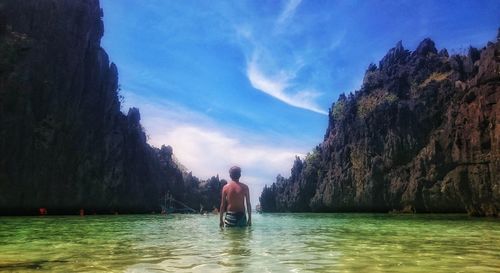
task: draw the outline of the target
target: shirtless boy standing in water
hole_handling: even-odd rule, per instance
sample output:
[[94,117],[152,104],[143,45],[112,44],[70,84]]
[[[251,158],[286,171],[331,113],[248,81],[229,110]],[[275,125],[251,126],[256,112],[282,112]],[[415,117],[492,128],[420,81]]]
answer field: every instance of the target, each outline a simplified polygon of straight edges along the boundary
[[[236,227],[251,226],[251,207],[249,195],[249,187],[243,183],[239,182],[241,175],[241,168],[236,166],[230,168],[229,173],[232,180],[222,188],[222,197],[220,209],[220,227]],[[248,215],[248,222],[245,213],[245,198],[246,200],[246,207]],[[223,221],[224,212],[226,213]]]

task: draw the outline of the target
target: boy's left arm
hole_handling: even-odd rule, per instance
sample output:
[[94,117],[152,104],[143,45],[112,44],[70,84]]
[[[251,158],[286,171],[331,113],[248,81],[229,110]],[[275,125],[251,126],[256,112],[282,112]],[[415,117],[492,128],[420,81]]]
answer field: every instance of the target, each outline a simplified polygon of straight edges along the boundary
[[226,206],[226,196],[225,187],[224,187],[221,194],[221,203],[219,212],[220,222],[220,228],[222,229],[224,226],[223,218]]

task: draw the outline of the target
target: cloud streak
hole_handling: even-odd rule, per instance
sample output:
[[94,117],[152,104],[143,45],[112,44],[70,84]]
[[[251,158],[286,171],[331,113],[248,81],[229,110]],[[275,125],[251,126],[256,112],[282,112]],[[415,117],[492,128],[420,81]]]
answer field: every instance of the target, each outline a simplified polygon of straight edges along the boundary
[[289,49],[285,55],[276,51],[276,47],[287,46],[280,43],[286,40],[281,36],[289,34],[285,32],[302,0],[289,0],[278,17],[271,21],[271,28],[274,27],[275,32],[264,32],[258,31],[254,33],[256,29],[268,28],[264,26],[257,27],[250,24],[237,25],[234,27],[236,36],[242,38],[241,48],[246,53],[247,59],[245,72],[248,80],[252,87],[282,102],[291,106],[307,110],[324,115],[328,113],[315,102],[322,94],[298,79],[297,74],[303,67],[309,65],[306,56],[301,55],[302,51],[298,50],[295,46]]
[[278,18],[277,23],[279,25],[281,25],[288,21],[289,19],[293,17],[297,8],[300,4],[303,1],[301,0],[290,0],[286,5],[283,11]]
[[285,73],[281,73],[281,75],[273,76],[267,75],[262,71],[258,65],[255,56],[247,64],[246,74],[252,86],[253,87],[289,105],[315,112],[320,114],[327,115],[327,112],[322,109],[315,103],[315,99],[321,94],[313,90],[302,90],[291,94],[286,91],[290,90],[293,86],[291,83],[292,77],[291,77]]

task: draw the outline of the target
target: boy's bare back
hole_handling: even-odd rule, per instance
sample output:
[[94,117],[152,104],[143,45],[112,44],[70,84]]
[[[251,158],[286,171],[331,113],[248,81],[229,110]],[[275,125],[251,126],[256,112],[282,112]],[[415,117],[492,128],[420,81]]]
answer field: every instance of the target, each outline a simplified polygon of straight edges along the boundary
[[227,207],[227,211],[238,212],[245,212],[245,206],[244,202],[245,200],[245,196],[249,196],[249,191],[248,186],[243,183],[239,182],[231,181],[223,187],[223,197],[225,192]]

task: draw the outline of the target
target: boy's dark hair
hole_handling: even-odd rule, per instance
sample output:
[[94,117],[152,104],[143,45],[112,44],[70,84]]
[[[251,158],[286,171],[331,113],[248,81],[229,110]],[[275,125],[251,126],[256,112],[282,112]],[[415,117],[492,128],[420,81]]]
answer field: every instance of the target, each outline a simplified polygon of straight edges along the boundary
[[231,179],[236,180],[238,180],[241,176],[241,168],[237,166],[234,166],[230,168],[229,172]]

